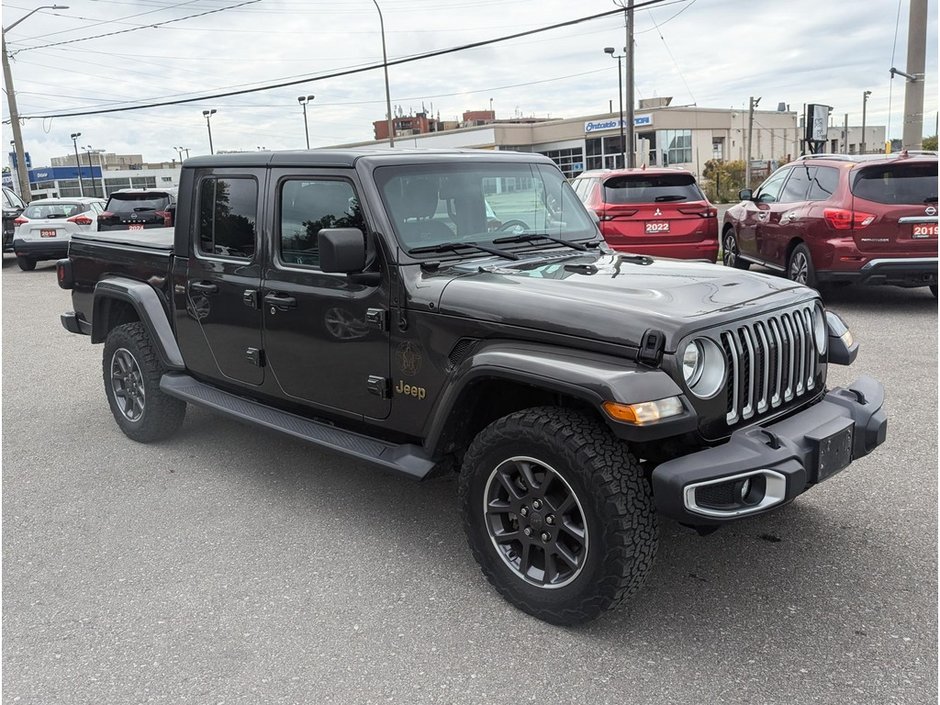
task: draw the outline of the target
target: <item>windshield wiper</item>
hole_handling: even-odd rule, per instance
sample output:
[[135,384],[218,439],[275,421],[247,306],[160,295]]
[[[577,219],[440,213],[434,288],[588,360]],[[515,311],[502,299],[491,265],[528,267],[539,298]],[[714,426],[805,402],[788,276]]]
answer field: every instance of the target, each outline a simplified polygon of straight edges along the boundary
[[498,238],[493,240],[493,244],[503,244],[529,242],[535,240],[548,240],[552,242],[564,245],[580,251],[587,251],[587,247],[579,243],[572,242],[567,240],[550,236],[546,234],[533,233],[523,234]]
[[512,260],[518,260],[519,256],[511,252],[473,242],[454,241],[438,244],[418,247],[407,250],[408,254],[414,254],[444,252],[451,250],[455,251],[464,248],[470,248],[496,255]]

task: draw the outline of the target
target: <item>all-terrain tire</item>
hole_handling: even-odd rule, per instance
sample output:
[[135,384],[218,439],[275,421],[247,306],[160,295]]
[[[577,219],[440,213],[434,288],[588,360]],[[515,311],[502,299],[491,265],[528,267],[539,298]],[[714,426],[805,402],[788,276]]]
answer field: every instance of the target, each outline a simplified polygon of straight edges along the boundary
[[[552,624],[571,625],[586,622],[618,604],[642,586],[654,562],[658,541],[658,527],[649,485],[639,463],[626,446],[599,421],[575,410],[553,407],[539,407],[517,412],[496,420],[477,435],[465,455],[459,479],[459,495],[468,542],[486,578],[507,601],[526,612]],[[500,469],[520,458],[557,475],[552,486],[567,488],[576,498],[586,538],[581,569],[562,584],[548,587],[535,583],[511,563],[512,549],[501,551],[491,529],[494,516],[487,514],[493,480]],[[521,532],[523,524],[536,518],[530,500],[528,519],[513,514]],[[536,536],[548,520],[540,518]],[[552,525],[566,522],[560,515]],[[543,560],[548,563],[547,549],[543,549]]]
[[163,393],[159,387],[161,377],[166,372],[142,322],[133,322],[114,327],[105,341],[103,357],[103,377],[106,394],[112,413],[119,427],[131,439],[141,442],[150,442],[166,438],[179,429],[185,417],[186,403]]

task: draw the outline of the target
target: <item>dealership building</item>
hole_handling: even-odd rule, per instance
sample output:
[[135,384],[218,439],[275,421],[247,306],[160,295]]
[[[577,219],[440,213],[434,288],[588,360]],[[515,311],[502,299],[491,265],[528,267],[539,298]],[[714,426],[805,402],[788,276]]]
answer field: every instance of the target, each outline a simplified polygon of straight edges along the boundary
[[[479,119],[450,125],[418,116],[394,116],[395,147],[430,148],[465,148],[538,152],[553,159],[569,179],[588,169],[622,168],[623,160],[619,114],[609,112],[564,119],[495,120],[495,115],[482,125]],[[672,106],[670,97],[641,100],[635,115],[636,165],[651,167],[669,166],[687,169],[700,178],[706,163],[711,159],[746,160],[749,117],[747,109],[721,109],[692,106]],[[754,110],[751,158],[768,169],[779,161],[792,159],[803,152],[801,141],[803,129],[799,115],[782,104],[779,110]],[[847,144],[841,128],[831,127],[826,150],[855,153],[860,149],[861,131],[850,127]],[[884,143],[885,128],[870,126],[866,130],[868,151],[878,151]],[[342,147],[389,147],[386,138],[372,141],[338,145]],[[376,136],[387,137],[386,121],[377,121],[374,125]]]

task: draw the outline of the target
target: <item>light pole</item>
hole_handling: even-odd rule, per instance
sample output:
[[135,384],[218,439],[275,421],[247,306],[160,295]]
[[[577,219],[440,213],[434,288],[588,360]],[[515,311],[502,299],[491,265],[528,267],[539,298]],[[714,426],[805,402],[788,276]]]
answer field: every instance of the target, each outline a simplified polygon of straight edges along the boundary
[[866,154],[866,139],[865,132],[866,128],[867,106],[867,101],[872,92],[870,90],[866,90],[863,94],[862,128],[860,148],[860,154]]
[[307,117],[307,103],[313,101],[315,97],[314,95],[309,95],[305,96],[299,96],[297,99],[302,107],[303,111],[304,124],[306,143],[306,147],[309,151],[310,147]]
[[43,9],[68,9],[68,6],[52,5],[44,5],[34,9],[15,22],[0,30],[0,43],[2,43],[2,66],[8,101],[9,113],[17,164],[17,174],[20,192],[20,196],[26,201],[30,200],[31,193],[28,170],[26,166],[22,136],[12,77],[5,40],[6,33],[35,13]]
[[82,170],[77,147],[77,138],[81,136],[82,133],[78,132],[79,133],[71,133],[70,138],[72,139],[74,148],[80,188],[80,195],[84,198],[84,191],[82,175]]
[[382,39],[383,61],[387,110],[387,125],[389,140],[389,147],[393,149],[394,145],[393,116],[391,111],[390,94],[388,75],[388,66],[383,16],[377,0],[372,0],[378,12],[380,20],[380,26]]
[[93,167],[91,157],[93,153],[99,155],[99,160],[101,188],[102,192],[101,197],[105,198],[105,189],[103,171],[104,171],[102,153],[105,150],[96,150],[91,145],[87,145],[82,148],[88,156],[88,161],[90,173],[90,178],[92,185],[92,196],[96,196],[97,186],[95,185],[93,173]]
[[749,97],[748,125],[746,147],[745,184],[744,189],[751,189],[751,164],[754,111],[762,97]]
[[622,55],[615,55],[615,47],[605,47],[604,52],[608,54],[613,58],[617,60],[618,68],[619,107],[620,140],[623,163],[621,167],[626,166],[626,145],[624,129],[624,118],[623,87],[622,66],[621,59],[625,58],[626,52]]
[[213,146],[210,120],[211,116],[218,111],[215,109],[201,111],[206,120],[209,142],[210,150],[210,154],[214,154],[214,150]]

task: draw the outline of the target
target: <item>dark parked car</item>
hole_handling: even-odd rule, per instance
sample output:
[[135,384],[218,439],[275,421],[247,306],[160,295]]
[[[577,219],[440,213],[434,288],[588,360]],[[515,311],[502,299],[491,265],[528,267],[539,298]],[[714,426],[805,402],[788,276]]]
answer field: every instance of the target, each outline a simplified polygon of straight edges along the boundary
[[154,228],[173,227],[176,204],[176,197],[173,192],[163,189],[121,189],[110,194],[105,210],[98,218],[98,231],[121,230],[140,230]]
[[662,168],[583,172],[571,184],[585,205],[597,214],[601,232],[609,245],[615,250],[655,256],[716,261],[718,252],[718,229],[717,212],[699,187],[692,173],[685,170]]
[[742,202],[727,211],[722,228],[723,260],[726,265],[744,269],[754,262],[785,273],[791,279],[814,287],[829,282],[853,282],[929,288],[937,296],[938,218],[938,157],[902,153],[898,155],[807,155],[777,170],[755,191],[741,191]]
[[2,242],[2,248],[4,252],[11,252],[13,249],[12,244],[15,231],[17,225],[15,222],[16,218],[20,216],[27,205],[17,194],[7,187],[3,187],[2,214],[3,231]]

